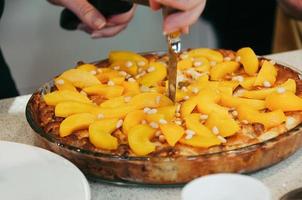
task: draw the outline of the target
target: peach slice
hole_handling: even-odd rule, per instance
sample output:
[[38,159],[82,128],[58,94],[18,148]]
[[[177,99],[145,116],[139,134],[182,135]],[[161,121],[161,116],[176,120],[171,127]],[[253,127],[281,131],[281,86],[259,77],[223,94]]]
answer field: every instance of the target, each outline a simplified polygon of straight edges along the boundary
[[165,106],[157,108],[157,112],[158,114],[162,114],[166,120],[170,121],[171,120],[174,118],[176,111],[176,106],[174,105],[170,106]]
[[175,124],[176,123],[168,123],[166,124],[162,124],[160,125],[160,129],[165,137],[167,141],[167,143],[171,146],[175,146],[175,145],[183,136],[185,132],[183,128],[183,127],[180,126]]
[[208,59],[210,61],[214,61],[218,63],[223,61],[223,55],[219,52],[218,51],[206,48],[199,48],[191,50],[188,53],[189,56],[193,58],[197,58],[204,57]]
[[161,81],[165,78],[167,74],[167,70],[165,64],[160,62],[150,62],[149,68],[147,69],[151,69],[154,70],[150,72],[141,77],[138,81],[141,84],[149,87],[150,86],[155,86],[157,85],[159,81]]
[[123,132],[126,134],[128,134],[129,130],[135,126],[139,124],[143,121],[145,117],[145,113],[141,110],[135,110],[127,114],[124,120],[123,126],[122,129],[123,127]]
[[62,73],[60,77],[61,77],[67,80],[73,84],[75,86],[79,88],[82,88],[91,86],[95,85],[99,85],[101,84],[99,80],[92,74],[88,72],[82,70],[76,69],[71,69]]
[[83,91],[90,95],[99,95],[103,96],[108,99],[109,99],[120,96],[123,94],[124,88],[121,86],[116,86],[98,85],[94,85],[89,87],[83,88]]
[[238,68],[239,70],[240,65],[239,63],[232,61],[227,61],[225,62],[219,63],[211,68],[210,73],[211,80],[220,80],[226,75],[236,71]]
[[266,83],[272,85],[275,83],[277,74],[277,70],[274,65],[270,62],[268,61],[264,61],[260,70],[258,74],[254,83],[254,86],[264,86]]
[[205,114],[209,114],[213,112],[216,112],[220,114],[221,115],[227,115],[228,113],[228,109],[219,105],[218,104],[218,103],[220,99],[220,93],[214,90],[208,89],[202,92],[197,96],[198,100],[197,107],[198,111]]
[[90,104],[82,103],[80,102],[69,101],[65,102],[62,102],[57,104],[55,108],[55,115],[58,117],[67,117],[74,114],[85,113],[89,113],[94,114],[98,108],[97,106]]
[[114,108],[124,106],[126,105],[125,98],[127,97],[121,96],[117,97],[115,97],[111,99],[107,100],[100,104],[100,107],[105,108]]
[[191,114],[197,105],[198,103],[198,98],[197,96],[193,96],[195,97],[191,97],[188,101],[187,99],[181,106],[180,112],[182,117],[184,118],[185,117]]
[[239,83],[243,88],[249,90],[253,88],[256,78],[257,77],[244,77],[244,80],[243,81]]
[[252,107],[257,110],[261,110],[265,108],[266,108],[265,103],[263,100],[252,99],[248,99],[244,98],[236,97],[229,95],[223,95],[225,94],[221,95],[220,103],[223,107],[224,106],[231,108],[236,108],[241,105],[247,105]]
[[248,106],[246,106],[240,105],[237,110],[238,112],[238,116],[239,120],[246,120],[251,123],[260,123],[264,125],[266,129],[273,127],[275,127],[279,125],[284,122],[285,122],[286,118],[286,117],[282,111],[283,110],[277,110],[270,112],[263,113],[256,110]]
[[210,64],[208,60],[209,59],[203,58],[205,57],[201,57],[199,58],[195,58],[193,62],[193,66],[194,66],[196,71],[201,72],[209,72],[211,67],[210,68]]
[[67,90],[63,90],[61,91],[55,91],[44,95],[43,98],[47,105],[51,105],[54,106],[58,104],[59,103],[69,101],[73,101],[85,103],[91,104],[91,102],[88,97],[77,92]]
[[219,139],[205,126],[200,122],[200,114],[199,114],[196,113],[188,115],[185,119],[186,127],[190,130],[194,131],[195,133],[194,137],[188,140],[184,138],[180,140],[181,143],[186,144],[197,147],[208,147],[216,145],[218,145],[221,143]]
[[119,70],[127,72],[127,73],[132,75],[133,76],[137,75],[138,71],[138,67],[136,63],[134,62],[124,60],[120,60],[118,61],[114,61],[110,66],[110,68],[114,69],[115,68],[119,68]]
[[256,55],[252,49],[248,47],[246,47],[238,50],[236,54],[239,58],[240,56],[240,61],[242,64],[246,73],[249,75],[253,75],[257,73],[259,65],[259,63],[258,59]]
[[177,65],[177,69],[179,70],[183,70],[191,68],[193,66],[192,59],[190,58],[186,58],[188,59],[185,59],[178,61]]
[[135,96],[131,99],[130,104],[136,107],[138,108],[136,109],[142,109],[146,107],[148,107],[153,108],[166,106],[173,105],[173,102],[166,96],[162,94],[158,93],[147,92],[145,93],[141,93]]
[[122,85],[124,88],[124,95],[127,96],[133,96],[139,94],[140,92],[139,84],[136,82],[131,82],[125,81],[125,83],[124,81]]
[[111,51],[109,54],[109,61],[112,63],[116,61],[131,61],[136,62],[137,66],[145,68],[148,66],[148,60],[144,57],[136,53],[129,51]]
[[102,120],[97,120],[90,124],[89,129],[89,139],[90,141],[95,147],[108,150],[114,150],[118,148],[118,142],[117,138],[111,135],[111,134],[116,128],[117,123],[119,119],[104,119]]
[[111,81],[115,84],[113,85],[123,85],[124,80],[125,82],[125,77],[120,77],[122,76],[118,77],[114,77],[109,80]]
[[295,111],[302,110],[302,98],[299,97],[294,94],[295,93],[289,92],[286,92],[282,93],[273,93],[266,98],[265,101],[266,106],[271,110],[279,110],[279,109],[283,111]]
[[215,137],[203,137],[199,135],[195,135],[190,139],[182,138],[178,141],[182,144],[188,145],[190,146],[202,148],[206,148],[217,145],[221,144],[220,140],[219,140]]
[[83,64],[78,66],[77,65],[76,69],[87,72],[94,74],[96,72],[97,68],[95,65],[91,64]]
[[211,113],[208,118],[205,124],[205,126],[209,128],[211,130],[215,129],[219,132],[217,132],[218,135],[218,133],[224,137],[228,137],[232,135],[233,135],[240,130],[240,128],[236,121],[230,116],[222,116],[216,113]]
[[155,151],[155,144],[150,141],[153,136],[154,136],[155,131],[156,130],[147,125],[137,125],[135,126],[129,130],[128,137],[129,146],[134,153],[139,156],[143,156],[147,155],[152,152]]
[[82,113],[78,114],[72,115],[64,119],[60,125],[60,127],[59,131],[60,137],[65,137],[71,134],[75,131],[88,128],[90,124],[92,124],[96,119],[95,115],[87,113]]
[[96,110],[93,112],[96,113],[99,117],[102,116],[104,118],[123,118],[129,113],[136,109],[136,107],[134,106],[128,105],[126,104],[125,106],[121,106],[116,108],[104,108],[100,107]]
[[291,79],[288,79],[288,80],[280,85],[273,88],[263,89],[260,90],[244,91],[241,96],[243,97],[255,99],[264,99],[269,95],[275,92],[276,92],[281,89],[282,90],[289,91],[295,93],[296,91],[296,84],[295,80]]
[[77,89],[76,88],[72,83],[65,79],[61,77],[57,77],[57,79],[56,77],[54,81],[56,88],[57,86],[57,89],[61,91],[63,90],[67,90],[77,92]]
[[99,81],[103,83],[107,83],[110,80],[117,77],[122,77],[118,71],[108,68],[102,68],[100,74],[99,72],[96,76]]

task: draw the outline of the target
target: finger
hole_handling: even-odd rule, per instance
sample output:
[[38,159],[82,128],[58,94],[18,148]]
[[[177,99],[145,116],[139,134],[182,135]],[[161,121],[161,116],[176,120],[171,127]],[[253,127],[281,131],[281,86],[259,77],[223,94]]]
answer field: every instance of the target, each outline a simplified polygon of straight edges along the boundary
[[192,10],[184,12],[180,12],[172,14],[166,17],[164,21],[163,30],[166,33],[171,33],[177,31],[183,27],[189,26],[195,23],[198,19],[204,9],[204,6],[206,6],[202,4]]
[[123,24],[127,23],[133,18],[135,10],[137,6],[135,4],[129,11],[121,14],[114,15],[107,19],[107,23],[109,24],[120,25],[118,24]]
[[98,30],[102,28],[106,25],[106,20],[103,15],[89,3],[88,2],[87,0],[66,0],[62,1],[62,3],[63,5],[72,11],[80,18],[82,22],[86,24],[91,28],[95,30]]
[[149,4],[151,9],[155,11],[160,9],[161,7],[161,5],[155,0],[149,0]]
[[169,7],[184,11],[192,10],[193,9],[198,6],[202,4],[205,4],[206,0],[156,0],[157,2],[158,3],[166,6]]
[[182,27],[181,30],[182,33],[187,35],[188,33],[189,35],[189,26],[184,26],[186,27]]
[[94,31],[91,35],[91,37],[95,39],[97,38],[106,37],[110,37],[114,36],[119,33],[127,27],[127,24],[123,24],[122,25],[112,26],[110,27],[106,27],[101,30],[97,31]]
[[95,30],[92,29],[88,26],[86,24],[80,23],[77,28],[77,29],[85,32],[89,34],[90,34]]

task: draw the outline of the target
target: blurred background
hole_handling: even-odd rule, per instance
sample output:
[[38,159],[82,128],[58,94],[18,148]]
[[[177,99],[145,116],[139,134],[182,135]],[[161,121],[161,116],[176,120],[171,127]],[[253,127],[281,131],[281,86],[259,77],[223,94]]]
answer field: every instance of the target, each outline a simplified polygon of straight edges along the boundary
[[[160,13],[155,13],[146,8],[139,6],[133,20],[125,31],[113,38],[93,40],[88,35],[79,31],[67,31],[62,29],[59,25],[60,14],[62,9],[49,4],[44,0],[40,1],[34,0],[6,0],[5,9],[0,24],[0,41],[3,52],[21,94],[28,94],[32,92],[45,82],[66,69],[73,67],[77,61],[82,60],[87,62],[106,58],[109,50],[131,50],[139,52],[141,51],[162,50],[166,49],[165,39],[162,34],[162,19]],[[193,26],[189,35],[183,38],[183,42],[184,48],[192,47],[216,47],[216,41],[213,35],[212,27],[204,21],[200,21]]]

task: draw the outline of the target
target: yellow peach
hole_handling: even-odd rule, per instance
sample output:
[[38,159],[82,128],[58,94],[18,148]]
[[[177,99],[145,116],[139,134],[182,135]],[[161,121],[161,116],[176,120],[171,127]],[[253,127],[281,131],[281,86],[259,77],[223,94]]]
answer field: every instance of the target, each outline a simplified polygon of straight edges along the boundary
[[80,88],[88,87],[93,85],[97,85],[101,84],[99,80],[92,74],[88,72],[77,69],[71,69],[62,73],[60,77],[61,77],[67,80],[77,87]]
[[271,110],[279,110],[279,109],[283,111],[295,111],[302,110],[302,99],[291,92],[285,92],[283,93],[273,93],[266,97],[265,102],[266,106]]
[[125,118],[124,121],[123,125],[122,129],[123,127],[123,131],[126,135],[128,133],[130,129],[139,124],[143,121],[145,117],[145,113],[141,110],[135,110],[133,111],[128,113]]
[[69,101],[73,101],[85,103],[91,103],[91,102],[88,97],[87,97],[83,95],[78,92],[71,91],[67,90],[64,90],[60,91],[55,91],[44,95],[43,98],[47,105],[56,105],[59,103]]
[[275,83],[277,74],[277,70],[274,65],[270,62],[268,61],[264,61],[260,70],[258,74],[254,83],[254,86],[263,86],[267,83],[268,85],[268,82],[271,86]]
[[87,113],[82,113],[78,114],[72,115],[66,118],[61,122],[59,130],[60,136],[61,137],[65,137],[71,134],[75,131],[83,129],[88,128],[90,124],[92,124],[96,119],[95,115],[94,115]]
[[122,93],[126,96],[131,96],[139,94],[140,92],[139,84],[136,82],[131,82],[125,81],[125,83],[124,81],[122,85],[124,88],[124,93]]
[[56,77],[58,78],[55,78],[54,82],[56,87],[57,87],[58,90],[67,90],[77,92],[77,89],[76,88],[72,83],[65,79],[61,77]]
[[111,134],[116,128],[117,123],[119,119],[101,119],[103,120],[98,120],[93,122],[89,127],[89,139],[90,141],[95,147],[108,150],[114,150],[118,148],[118,142],[117,138],[111,135]]
[[160,129],[165,137],[167,141],[167,143],[171,146],[175,146],[176,143],[181,139],[185,132],[184,131],[183,127],[180,126],[175,124],[176,123],[168,123],[166,124],[162,124],[160,125]]
[[136,53],[129,51],[111,51],[109,54],[109,61],[112,63],[116,61],[131,61],[136,62],[136,64],[140,67],[146,68],[144,67],[148,66],[148,60],[144,57]]
[[168,97],[164,95],[159,93],[147,92],[145,93],[141,93],[137,95],[136,95],[131,99],[130,104],[136,107],[138,108],[136,109],[142,109],[146,107],[154,108],[159,107],[173,105],[173,103]]
[[89,87],[83,88],[83,91],[90,95],[99,95],[103,96],[108,99],[120,96],[123,94],[124,88],[121,86],[116,86],[98,85],[94,85]]
[[223,107],[224,106],[231,108],[236,108],[241,105],[247,105],[252,107],[257,110],[261,110],[265,108],[266,108],[265,103],[263,100],[251,99],[242,98],[229,95],[221,95],[220,103]]
[[58,117],[67,117],[74,114],[85,113],[89,113],[93,114],[98,108],[97,106],[90,104],[83,103],[79,102],[72,101],[68,101],[66,102],[62,102],[57,104],[55,108],[55,115]]
[[139,156],[143,156],[147,155],[152,152],[155,151],[155,144],[150,141],[151,139],[154,135],[155,129],[152,128],[148,125],[137,125],[135,126],[129,130],[128,137],[129,146],[134,153]]
[[76,69],[83,71],[92,73],[93,75],[95,71],[96,73],[97,67],[95,65],[91,64],[90,64],[86,63],[88,64],[83,64],[76,67]]
[[260,112],[248,106],[242,105],[237,108],[239,121],[240,120],[246,120],[251,123],[258,123],[263,124],[265,128],[269,128],[277,126],[284,122],[286,119],[286,117],[282,111],[283,110],[277,110],[270,112],[265,112],[267,113]]
[[269,95],[275,92],[276,92],[281,89],[282,90],[289,91],[295,93],[296,91],[296,84],[295,80],[291,79],[288,79],[287,81],[280,85],[273,88],[262,89],[260,90],[244,91],[241,96],[243,97],[255,99],[264,99]]
[[193,58],[197,58],[204,57],[208,59],[209,61],[213,61],[218,62],[218,63],[223,61],[223,55],[219,52],[218,51],[206,48],[198,48],[196,49],[190,50],[188,53],[189,56]]
[[244,47],[244,48],[239,49],[236,54],[239,58],[240,56],[240,61],[242,64],[246,73],[249,75],[253,75],[257,73],[259,65],[259,63],[258,59],[256,55],[252,49],[248,47]]
[[150,86],[155,86],[159,83],[157,82],[164,80],[167,74],[167,70],[164,63],[159,62],[150,62],[150,65],[148,69],[152,69],[153,71],[150,72],[141,77],[138,81],[141,84],[149,87]]
[[178,61],[177,65],[177,69],[179,70],[183,70],[191,68],[193,66],[192,59],[190,58],[186,58],[188,59],[185,59]]
[[233,135],[240,130],[240,128],[236,121],[230,116],[222,115],[217,114],[217,113],[214,112],[210,114],[205,124],[205,126],[209,128],[210,130],[217,131],[216,135],[217,134],[219,134],[223,136],[224,137],[228,137],[232,135]]
[[223,79],[225,75],[235,72],[238,68],[239,70],[240,65],[239,63],[232,61],[228,61],[220,63],[219,63],[211,68],[210,73],[211,80],[219,80]]
[[244,77],[243,81],[239,83],[243,88],[249,90],[253,88],[255,80],[256,80],[256,77]]

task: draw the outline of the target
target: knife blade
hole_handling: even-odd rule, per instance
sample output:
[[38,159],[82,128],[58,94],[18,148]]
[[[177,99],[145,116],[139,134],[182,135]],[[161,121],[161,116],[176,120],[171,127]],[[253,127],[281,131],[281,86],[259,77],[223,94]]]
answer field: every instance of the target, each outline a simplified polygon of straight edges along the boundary
[[[177,83],[177,69],[178,55],[181,51],[181,41],[180,37],[181,35],[179,31],[177,31],[166,35],[166,37],[168,48],[168,59],[169,57],[168,64],[168,95],[170,99],[174,102],[175,102]],[[164,18],[170,14],[177,12],[177,10],[166,7],[163,7],[163,16]]]

